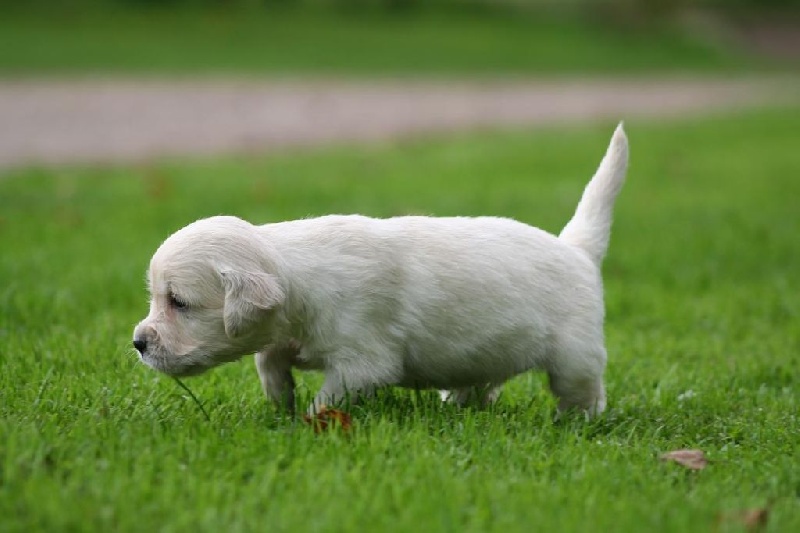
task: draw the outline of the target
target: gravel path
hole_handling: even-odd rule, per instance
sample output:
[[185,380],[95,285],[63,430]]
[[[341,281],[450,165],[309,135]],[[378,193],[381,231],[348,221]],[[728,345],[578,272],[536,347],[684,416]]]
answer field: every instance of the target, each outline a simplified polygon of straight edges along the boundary
[[695,79],[684,78],[638,79],[448,81],[388,80],[384,81],[155,79],[17,80],[0,80],[0,169],[30,164],[47,164],[144,161],[158,157],[273,150],[293,146],[386,139],[420,133],[515,125],[534,126],[602,119],[684,116],[766,104],[779,99],[798,101],[800,85],[797,78]]

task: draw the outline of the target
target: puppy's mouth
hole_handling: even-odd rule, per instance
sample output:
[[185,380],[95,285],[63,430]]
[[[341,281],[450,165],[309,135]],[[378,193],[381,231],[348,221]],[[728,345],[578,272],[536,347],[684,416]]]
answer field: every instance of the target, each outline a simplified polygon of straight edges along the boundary
[[210,366],[195,362],[172,362],[160,357],[154,357],[146,354],[140,358],[143,363],[152,369],[173,377],[189,377],[201,374],[209,370]]
[[162,372],[172,377],[188,377],[200,375],[208,370],[208,367],[196,365],[194,366],[185,366],[178,368],[162,369],[158,369]]

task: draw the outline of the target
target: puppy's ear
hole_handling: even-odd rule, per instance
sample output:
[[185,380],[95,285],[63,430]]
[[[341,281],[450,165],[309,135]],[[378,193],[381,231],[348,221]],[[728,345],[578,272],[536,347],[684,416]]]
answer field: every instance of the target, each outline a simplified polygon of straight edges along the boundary
[[283,302],[285,297],[284,291],[274,276],[264,273],[243,272],[229,269],[221,269],[220,274],[225,292],[225,297],[223,314],[225,332],[229,337],[234,338],[245,332],[257,318],[262,311],[271,309]]

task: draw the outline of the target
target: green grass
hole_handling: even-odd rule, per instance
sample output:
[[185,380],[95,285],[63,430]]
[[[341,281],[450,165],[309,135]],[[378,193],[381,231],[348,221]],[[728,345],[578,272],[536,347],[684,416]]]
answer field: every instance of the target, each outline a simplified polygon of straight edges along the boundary
[[0,75],[59,73],[241,73],[291,75],[314,74],[457,75],[461,74],[590,73],[691,70],[696,72],[741,70],[759,64],[740,50],[729,49],[708,35],[689,34],[673,28],[651,28],[635,31],[551,15],[515,15],[502,12],[435,12],[343,14],[321,10],[150,10],[54,11],[44,10],[0,12]]
[[[250,358],[187,381],[211,415],[210,423],[176,383],[139,365],[129,346],[132,327],[147,311],[144,274],[150,254],[167,234],[198,217],[229,212],[259,222],[334,212],[358,212],[379,216],[413,213],[512,216],[556,232],[566,221],[604,149],[614,125],[431,138],[367,148],[346,148],[271,156],[102,168],[26,169],[0,177],[0,529],[4,531],[532,531],[713,531],[719,513],[774,502],[767,532],[800,531],[800,428],[797,377],[800,372],[800,253],[798,108],[692,122],[627,124],[633,154],[629,180],[619,200],[610,254],[606,261],[609,411],[591,423],[575,417],[554,423],[555,405],[540,374],[523,375],[509,383],[499,403],[487,412],[440,405],[433,392],[389,391],[353,410],[353,433],[315,435],[309,427],[281,418],[263,398]],[[707,470],[693,473],[658,461],[659,453],[683,447],[701,447],[712,460]],[[321,381],[316,374],[299,374],[299,388],[306,401]]]

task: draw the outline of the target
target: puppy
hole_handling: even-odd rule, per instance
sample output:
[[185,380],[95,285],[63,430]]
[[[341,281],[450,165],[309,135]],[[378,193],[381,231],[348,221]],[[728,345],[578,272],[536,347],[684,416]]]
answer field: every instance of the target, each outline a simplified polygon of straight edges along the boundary
[[460,403],[469,401],[475,390],[484,391],[483,400],[493,402],[503,381],[533,368],[546,371],[560,410],[579,408],[591,415],[603,411],[607,402],[602,377],[606,363],[603,292],[600,266],[608,246],[614,201],[625,179],[628,155],[627,140],[620,123],[599,168],[585,190],[574,215],[558,237],[514,220],[491,217],[434,218],[414,216],[378,219],[361,216],[331,216],[255,226],[236,217],[214,217],[194,222],[169,237],[155,252],[149,268],[150,312],[135,328],[133,344],[146,365],[172,376],[190,376],[256,351],[256,366],[266,395],[277,403],[294,408],[293,368],[324,371],[325,380],[309,411],[388,386],[442,389],[445,397]]

